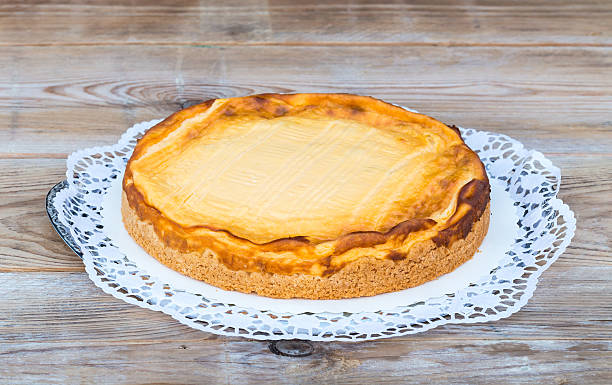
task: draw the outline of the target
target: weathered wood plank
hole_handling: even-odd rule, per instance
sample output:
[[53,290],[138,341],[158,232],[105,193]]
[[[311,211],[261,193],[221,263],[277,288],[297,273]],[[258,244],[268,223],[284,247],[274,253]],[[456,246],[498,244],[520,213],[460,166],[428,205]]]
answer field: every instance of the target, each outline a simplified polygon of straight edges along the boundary
[[456,2],[449,1],[432,3],[424,0],[407,3],[397,1],[382,3],[373,0],[356,2],[330,1],[325,2],[280,0],[268,1],[259,0],[222,2],[209,0],[196,2],[185,0],[150,3],[142,1],[118,2],[90,2],[70,1],[53,4],[30,1],[1,5],[2,24],[0,31],[0,45],[84,44],[146,44],[155,43],[178,44],[297,44],[343,43],[358,44],[378,43],[413,44],[474,44],[611,44],[612,28],[609,22],[612,9],[610,2],[602,1],[574,2],[570,1],[557,1],[553,4],[544,1],[516,2],[512,1]]
[[[0,273],[0,286],[3,292],[3,311],[0,315],[0,339],[4,341],[22,342],[81,341],[195,341],[217,337],[184,326],[165,314],[143,309],[116,299],[94,286],[85,273],[38,273]],[[519,340],[541,339],[558,340],[612,340],[612,322],[609,317],[612,310],[611,302],[612,282],[608,279],[612,273],[612,267],[566,267],[553,265],[542,277],[535,294],[526,307],[519,312],[506,319],[494,322],[468,325],[446,325],[424,333],[397,339],[402,340],[463,340],[467,339],[494,340],[513,338]]]
[[612,194],[612,178],[612,156],[586,156],[572,157],[564,155],[547,154],[548,158],[561,169],[561,185],[558,196],[569,205],[576,215],[577,227],[576,234],[566,252],[558,262],[572,264],[599,264],[612,265],[612,238],[610,234],[612,227],[612,208],[608,203]]
[[317,344],[314,355],[301,358],[293,358],[272,355],[267,348],[267,343],[242,340],[206,340],[189,342],[163,341],[129,343],[121,342],[82,342],[8,343],[0,345],[0,378],[10,378],[13,384],[37,382],[65,384],[73,382],[75,378],[92,379],[104,383],[208,383],[214,384],[253,383],[309,384],[314,383],[341,383],[352,384],[383,383],[460,383],[481,384],[500,383],[523,384],[610,384],[612,373],[609,365],[612,347],[609,341],[552,341],[544,339],[521,341],[509,340],[431,341],[411,338],[358,344]]
[[[0,152],[5,156],[18,153],[67,153],[86,146],[112,143],[130,125],[142,120],[164,117],[186,104],[213,98],[243,95],[260,92],[349,92],[370,95],[420,110],[445,122],[505,133],[515,137],[530,147],[556,152],[610,153],[612,128],[606,114],[612,106],[612,48],[600,48],[372,47],[367,49],[351,47],[171,47],[148,46],[144,47],[83,47],[5,48],[0,58],[0,67],[11,69],[0,73]],[[567,135],[581,140],[568,141]],[[68,68],[57,72],[52,68]]]
[[[19,109],[12,112],[0,110],[0,158],[39,157],[65,158],[73,151],[89,147],[114,144],[127,129],[137,122],[163,118],[180,109],[180,103],[163,102],[156,106],[138,107],[56,107]],[[518,112],[524,103],[518,103],[517,111],[499,111],[494,103],[484,104],[479,111],[469,111],[458,103],[455,109],[443,106],[440,101],[433,105],[415,99],[401,101],[406,106],[418,106],[419,111],[450,124],[506,134],[524,143],[526,147],[550,153],[585,154],[612,154],[612,126],[597,112],[567,110],[560,106],[550,120],[537,120],[543,114],[535,110]],[[373,94],[392,102],[399,99],[380,94]],[[462,105],[474,108],[467,99]],[[208,97],[203,94],[201,100]],[[18,118],[18,123],[11,121]]]
[[30,270],[43,271],[83,271],[82,263],[78,257],[67,248],[52,228],[46,213],[45,204],[46,192],[56,183],[65,178],[65,160],[59,159],[46,160],[36,159],[27,161],[19,160],[0,160],[0,234],[0,271],[17,269],[26,271]]

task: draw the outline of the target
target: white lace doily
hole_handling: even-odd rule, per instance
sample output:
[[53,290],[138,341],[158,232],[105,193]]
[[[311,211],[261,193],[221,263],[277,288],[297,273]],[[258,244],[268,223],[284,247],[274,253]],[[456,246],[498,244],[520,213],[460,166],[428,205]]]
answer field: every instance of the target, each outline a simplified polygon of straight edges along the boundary
[[87,272],[92,281],[106,292],[129,303],[166,313],[183,323],[197,329],[218,334],[266,340],[291,339],[361,341],[417,333],[448,323],[470,323],[492,321],[511,315],[525,305],[535,289],[538,277],[555,261],[568,245],[575,231],[575,219],[572,211],[556,197],[560,182],[560,171],[539,152],[526,150],[521,143],[504,135],[461,128],[466,143],[479,154],[491,179],[501,181],[512,198],[517,209],[519,233],[517,239],[489,275],[450,294],[375,312],[337,313],[283,313],[218,302],[190,292],[179,290],[148,274],[126,256],[105,233],[101,215],[102,201],[112,182],[121,176],[138,137],[160,120],[139,123],[129,129],[115,145],[86,149],[73,153],[67,160],[68,188],[57,193],[53,202],[61,222],[70,229],[71,235],[80,247]]

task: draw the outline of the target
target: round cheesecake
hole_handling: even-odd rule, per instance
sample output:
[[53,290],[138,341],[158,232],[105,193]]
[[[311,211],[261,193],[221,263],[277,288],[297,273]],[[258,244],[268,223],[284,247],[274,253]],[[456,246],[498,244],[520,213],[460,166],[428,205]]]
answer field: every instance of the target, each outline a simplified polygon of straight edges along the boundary
[[244,97],[211,100],[177,112],[149,130],[137,144],[127,164],[123,182],[122,213],[125,229],[148,253],[167,266],[183,274],[221,288],[279,298],[334,299],[367,296],[413,287],[448,273],[471,258],[485,237],[489,222],[489,182],[482,162],[461,138],[459,131],[425,115],[417,114],[373,98],[346,94],[264,94]]

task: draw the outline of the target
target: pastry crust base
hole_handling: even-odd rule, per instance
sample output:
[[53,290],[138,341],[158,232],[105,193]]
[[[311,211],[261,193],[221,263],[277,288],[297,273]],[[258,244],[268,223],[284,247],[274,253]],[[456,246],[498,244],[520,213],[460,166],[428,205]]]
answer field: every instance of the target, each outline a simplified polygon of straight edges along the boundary
[[474,223],[467,237],[453,241],[447,246],[437,246],[432,239],[415,244],[403,259],[398,260],[363,257],[348,264],[330,276],[322,277],[303,274],[284,275],[265,272],[249,272],[232,270],[219,261],[214,252],[208,249],[204,253],[192,252],[183,252],[167,246],[158,236],[152,224],[141,220],[134,209],[130,207],[124,191],[122,199],[122,215],[126,230],[144,250],[168,267],[185,275],[224,289],[278,298],[336,299],[370,296],[415,287],[452,271],[472,257],[480,246],[488,230],[490,215],[490,207],[489,202],[481,217]]

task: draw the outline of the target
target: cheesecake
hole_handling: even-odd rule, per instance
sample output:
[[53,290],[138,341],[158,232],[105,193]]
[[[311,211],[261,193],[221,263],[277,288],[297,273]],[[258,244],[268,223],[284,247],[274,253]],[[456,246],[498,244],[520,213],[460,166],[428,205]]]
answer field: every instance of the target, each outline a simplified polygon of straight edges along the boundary
[[143,249],[169,268],[222,289],[278,298],[336,299],[375,295],[417,286],[452,271],[475,255],[488,230],[490,185],[482,162],[463,140],[458,129],[428,117],[370,97],[346,94],[262,94],[251,96],[210,100],[177,112],[147,131],[137,144],[126,166],[122,187],[122,217],[126,230]]

